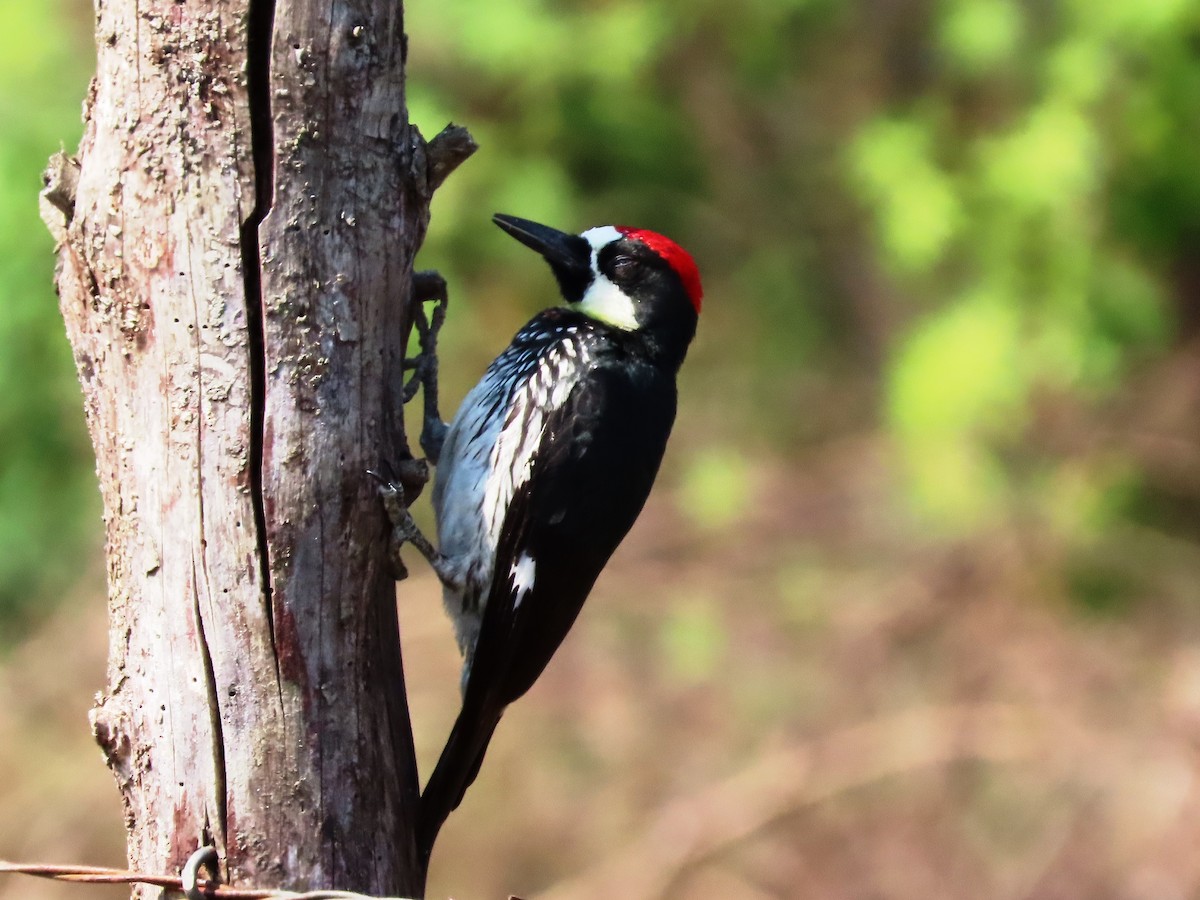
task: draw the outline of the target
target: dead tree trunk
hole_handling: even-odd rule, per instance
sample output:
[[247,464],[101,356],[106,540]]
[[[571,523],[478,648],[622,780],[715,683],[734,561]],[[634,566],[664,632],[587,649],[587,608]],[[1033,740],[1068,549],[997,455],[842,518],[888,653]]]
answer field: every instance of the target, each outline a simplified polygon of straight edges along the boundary
[[105,511],[111,625],[110,684],[94,712],[94,730],[124,795],[130,862],[135,869],[172,873],[203,843],[217,846],[229,881],[263,887],[330,888],[419,897],[423,887],[412,840],[418,785],[402,677],[392,581],[385,562],[385,520],[365,470],[406,455],[400,400],[412,259],[426,228],[433,178],[425,144],[408,123],[404,99],[405,35],[398,0],[207,0],[97,0],[98,69],[86,105],[86,130],[77,161],[59,159],[50,174],[48,221],[60,242],[59,293],[85,396]]

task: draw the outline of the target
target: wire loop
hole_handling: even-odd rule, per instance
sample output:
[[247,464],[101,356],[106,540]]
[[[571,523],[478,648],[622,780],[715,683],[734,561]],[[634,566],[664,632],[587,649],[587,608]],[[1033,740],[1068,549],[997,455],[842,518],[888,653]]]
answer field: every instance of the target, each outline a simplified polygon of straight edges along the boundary
[[[214,846],[202,846],[191,855],[181,870],[181,879],[183,891],[188,900],[208,900],[219,883],[219,856]],[[209,880],[202,888],[198,883],[198,872],[201,867],[205,868],[209,875]]]

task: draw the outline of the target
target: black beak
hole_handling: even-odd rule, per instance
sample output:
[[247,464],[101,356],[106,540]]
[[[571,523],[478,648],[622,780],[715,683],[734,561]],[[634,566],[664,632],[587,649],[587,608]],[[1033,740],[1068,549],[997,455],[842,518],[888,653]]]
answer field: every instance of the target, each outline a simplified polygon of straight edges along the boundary
[[541,224],[505,214],[495,214],[492,219],[498,226],[521,243],[542,255],[550,265],[559,282],[565,299],[571,302],[578,302],[592,279],[591,257],[592,249],[590,244],[582,237],[565,233]]

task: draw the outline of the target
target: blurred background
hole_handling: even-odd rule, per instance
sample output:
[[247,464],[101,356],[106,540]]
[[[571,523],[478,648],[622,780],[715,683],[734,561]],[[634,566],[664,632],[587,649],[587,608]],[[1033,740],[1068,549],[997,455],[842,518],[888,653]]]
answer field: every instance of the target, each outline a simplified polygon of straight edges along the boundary
[[[506,716],[478,783],[446,829],[434,861],[430,897],[913,898],[1182,898],[1200,896],[1200,166],[1200,0],[573,0],[410,1],[410,115],[428,137],[452,120],[469,126],[483,148],[438,194],[422,266],[442,269],[453,293],[443,352],[446,404],[455,403],[522,322],[554,294],[545,266],[488,223],[501,210],[571,230],[616,221],[668,232],[696,255],[706,286],[703,322],[682,378],[678,427],[654,496],[544,680]],[[0,857],[115,864],[124,857],[117,793],[88,734],[86,711],[103,680],[106,635],[99,507],[72,363],[51,290],[52,244],[35,215],[40,170],[51,151],[78,145],[80,104],[91,69],[91,8],[81,0],[0,1],[0,772]],[[416,564],[400,608],[422,771],[430,768],[455,712],[458,659],[433,579]],[[6,879],[0,897],[74,897],[88,890]]]

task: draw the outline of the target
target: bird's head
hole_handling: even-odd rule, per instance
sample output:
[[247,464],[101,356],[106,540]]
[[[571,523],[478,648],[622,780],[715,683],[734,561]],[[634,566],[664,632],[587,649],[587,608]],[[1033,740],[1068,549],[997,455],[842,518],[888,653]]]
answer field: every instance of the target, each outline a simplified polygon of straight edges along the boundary
[[690,254],[669,238],[655,232],[623,226],[599,226],[574,236],[512,215],[496,214],[493,219],[504,231],[545,257],[557,279],[567,305],[594,319],[621,330],[642,333],[685,348],[693,336],[701,307],[702,290],[699,272]]

